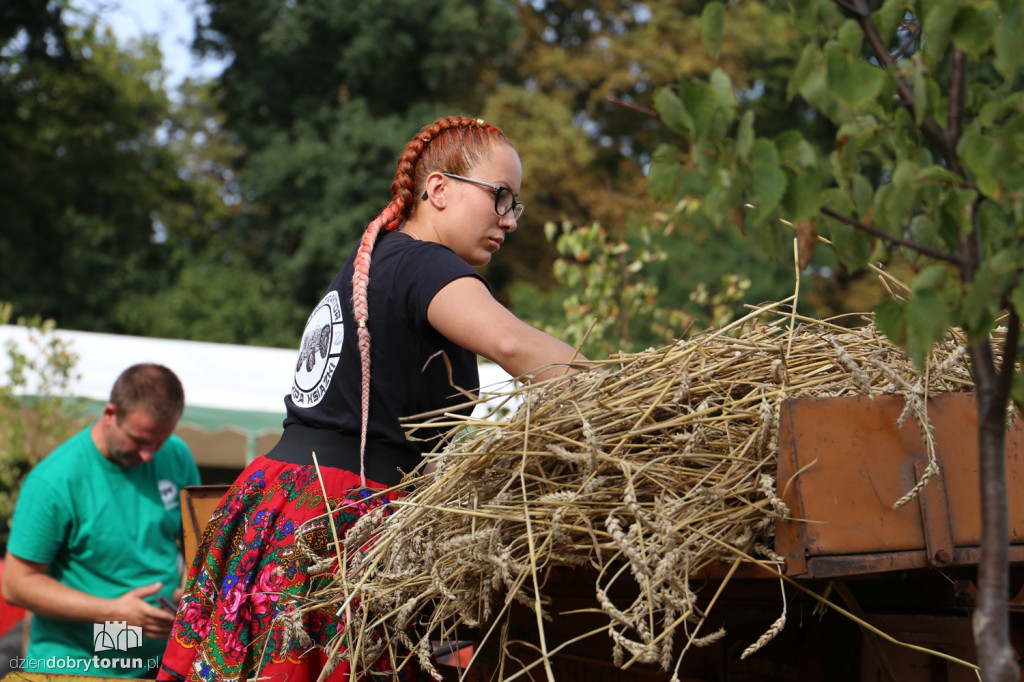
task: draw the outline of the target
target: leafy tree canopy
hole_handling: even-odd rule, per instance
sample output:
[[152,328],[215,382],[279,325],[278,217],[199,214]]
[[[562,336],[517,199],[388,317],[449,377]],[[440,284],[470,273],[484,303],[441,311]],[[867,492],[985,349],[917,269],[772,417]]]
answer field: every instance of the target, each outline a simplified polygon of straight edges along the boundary
[[[593,317],[614,311],[617,320],[599,319],[590,352],[607,349],[635,350],[683,336],[690,323],[698,328],[726,322],[724,301],[735,302],[741,293],[756,300],[777,300],[793,292],[793,265],[778,257],[780,235],[767,245],[750,240],[741,226],[712,224],[693,211],[659,211],[647,194],[646,169],[658,161],[658,149],[674,141],[674,135],[656,118],[656,92],[684,77],[701,79],[725,64],[734,76],[734,105],[757,121],[757,128],[767,135],[799,119],[810,139],[827,141],[835,128],[801,98],[785,99],[787,77],[801,56],[796,25],[790,13],[772,3],[751,2],[732,5],[729,22],[717,33],[718,57],[710,55],[703,45],[702,8],[708,3],[544,2],[519,4],[524,30],[513,46],[522,92],[529,92],[529,103],[548,102],[546,108],[531,107],[551,122],[540,128],[548,145],[521,144],[526,178],[540,177],[541,212],[535,211],[531,196],[530,216],[555,225],[551,246],[536,245],[542,233],[533,229],[531,248],[546,257],[534,267],[555,272],[555,283],[538,275],[519,279],[511,294],[514,307],[557,334],[560,327],[585,331]],[[607,297],[589,297],[606,288],[596,280],[617,281],[622,256],[608,261],[591,248],[572,246],[602,232],[609,248],[633,252],[631,282],[650,285],[644,296],[606,310]],[[524,116],[523,128],[539,128],[525,107],[514,111]],[[565,220],[584,231],[577,240],[564,233]],[[564,153],[573,135],[584,154]],[[546,160],[531,169],[530,156]],[[577,268],[590,274],[567,276]],[[522,273],[520,258],[511,259]]]
[[123,332],[113,312],[115,302],[123,295],[158,291],[169,284],[167,235],[177,228],[176,206],[198,204],[194,185],[179,175],[179,158],[160,140],[169,105],[161,85],[160,54],[153,40],[121,47],[110,33],[98,31],[95,22],[62,23],[62,4],[50,3],[42,16],[32,14],[39,2],[16,2],[5,7],[3,34],[9,37],[0,55],[0,210],[4,223],[0,238],[0,257],[5,265],[0,281],[0,297],[15,303],[18,314],[45,314],[72,328]]
[[215,89],[215,105],[225,113],[224,125],[239,142],[240,151],[233,163],[243,209],[226,219],[227,237],[256,271],[273,272],[280,291],[303,309],[316,299],[367,224],[387,203],[396,160],[405,142],[426,122],[450,112],[477,114],[497,55],[501,54],[515,27],[507,5],[492,0],[369,2],[320,2],[285,4],[270,0],[213,0],[207,3],[208,13],[198,25],[196,46],[199,51],[231,58]]
[[[715,69],[704,79],[682,74],[676,86],[660,89],[654,99],[662,121],[679,137],[676,144],[659,149],[651,169],[651,188],[660,199],[713,225],[736,225],[768,235],[785,231],[795,235],[802,267],[816,259],[819,234],[826,236],[834,256],[850,270],[870,260],[888,261],[896,254],[911,267],[908,281],[875,306],[875,323],[923,368],[935,344],[947,340],[953,327],[966,340],[977,399],[978,443],[982,521],[978,608],[973,621],[982,679],[1003,682],[1019,679],[1020,671],[1009,638],[1007,606],[1009,591],[1005,424],[1011,401],[1024,408],[1024,346],[1020,344],[1024,311],[1024,175],[1019,161],[1024,148],[1024,52],[1020,40],[1024,26],[1024,6],[1013,0],[892,0],[870,4],[865,0],[801,0],[791,3],[805,46],[786,90],[791,97],[800,96],[832,121],[837,130],[831,143],[820,148],[797,126],[767,135],[755,125],[755,114],[737,107],[734,82],[726,69]],[[713,56],[732,7],[711,2],[703,13],[704,43]],[[933,461],[921,481],[941,473]],[[998,324],[1006,334],[993,334]]]

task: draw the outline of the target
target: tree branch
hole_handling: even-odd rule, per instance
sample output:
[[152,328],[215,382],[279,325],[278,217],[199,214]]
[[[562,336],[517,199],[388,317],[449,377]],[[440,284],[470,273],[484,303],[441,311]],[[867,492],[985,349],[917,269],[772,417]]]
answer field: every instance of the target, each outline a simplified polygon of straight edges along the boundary
[[979,221],[979,213],[978,209],[981,201],[979,196],[971,206],[970,220],[972,229],[965,235],[963,229],[959,229],[960,242],[958,246],[960,276],[964,283],[972,283],[982,262],[981,231]]
[[631,109],[654,118],[658,118],[658,113],[654,110],[640,105],[633,102],[622,99],[613,95],[608,95],[607,100],[612,103]]
[[[882,67],[893,75],[901,99],[902,105],[912,110],[916,98],[912,87],[896,68],[896,61],[889,52],[872,19],[870,8],[865,0],[853,0],[856,10],[849,10],[855,16],[868,43]],[[925,136],[937,149],[950,170],[966,179],[955,150],[955,145],[942,127],[933,118],[929,117],[922,122],[920,127]],[[849,5],[839,0],[832,0],[841,8],[849,9]]]
[[876,227],[838,213],[823,205],[819,210],[825,215],[855,228],[860,231],[892,243],[912,249],[924,255],[943,261],[958,265],[962,263],[957,255],[931,248],[922,244],[890,234]]
[[948,120],[947,139],[950,145],[955,149],[962,133],[967,63],[966,55],[961,50],[954,48],[952,52],[952,66],[950,78],[950,85],[947,116]]
[[860,18],[863,8],[855,6],[843,0],[833,0],[836,5],[849,16],[855,16]]

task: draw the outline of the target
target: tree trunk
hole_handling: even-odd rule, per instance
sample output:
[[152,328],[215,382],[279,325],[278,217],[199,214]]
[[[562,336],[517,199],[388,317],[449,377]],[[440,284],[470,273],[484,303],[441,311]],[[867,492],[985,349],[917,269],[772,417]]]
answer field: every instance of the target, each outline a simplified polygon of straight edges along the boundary
[[978,574],[979,601],[972,622],[983,682],[1019,682],[1020,672],[1009,637],[1009,564],[1008,560],[1009,530],[1005,459],[1005,425],[1008,396],[1002,388],[989,342],[974,343],[969,349],[974,369],[978,415],[978,437],[982,535]]

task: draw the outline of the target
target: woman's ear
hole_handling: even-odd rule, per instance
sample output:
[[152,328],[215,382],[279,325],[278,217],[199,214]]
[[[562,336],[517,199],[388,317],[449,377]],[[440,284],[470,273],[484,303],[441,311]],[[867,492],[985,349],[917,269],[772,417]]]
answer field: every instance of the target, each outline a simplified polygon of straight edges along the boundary
[[425,183],[425,189],[421,198],[429,201],[433,204],[435,208],[441,209],[445,207],[445,192],[447,185],[444,175],[440,171],[435,171],[427,176]]

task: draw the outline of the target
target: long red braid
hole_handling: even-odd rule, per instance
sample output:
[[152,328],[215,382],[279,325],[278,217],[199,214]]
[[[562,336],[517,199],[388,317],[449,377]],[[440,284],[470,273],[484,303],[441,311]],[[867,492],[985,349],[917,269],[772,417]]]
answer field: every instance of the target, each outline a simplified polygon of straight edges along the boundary
[[370,396],[370,341],[368,301],[369,272],[373,248],[382,229],[388,232],[397,229],[413,214],[417,205],[415,198],[425,185],[425,177],[435,171],[464,174],[487,159],[494,142],[511,143],[499,129],[479,119],[463,117],[446,117],[422,128],[406,146],[399,160],[391,190],[392,200],[368,226],[361,238],[354,260],[353,289],[353,306],[361,364],[361,396],[360,475],[362,486],[366,486],[364,459],[368,427]]

